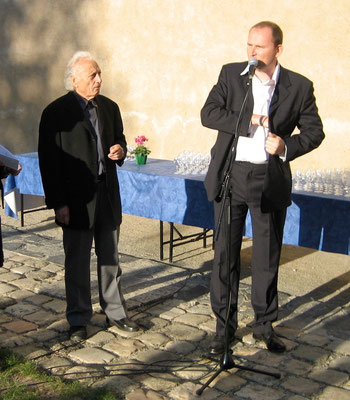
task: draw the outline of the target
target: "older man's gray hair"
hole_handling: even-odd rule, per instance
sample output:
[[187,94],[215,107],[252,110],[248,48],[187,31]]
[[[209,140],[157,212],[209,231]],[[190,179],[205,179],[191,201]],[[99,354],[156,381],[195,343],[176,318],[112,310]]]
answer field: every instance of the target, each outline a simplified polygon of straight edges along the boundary
[[81,59],[85,59],[94,60],[92,56],[89,52],[85,51],[77,51],[69,61],[67,65],[64,77],[64,85],[66,89],[66,90],[70,91],[74,90],[71,78],[71,76],[75,74],[75,70],[74,68],[76,63]]

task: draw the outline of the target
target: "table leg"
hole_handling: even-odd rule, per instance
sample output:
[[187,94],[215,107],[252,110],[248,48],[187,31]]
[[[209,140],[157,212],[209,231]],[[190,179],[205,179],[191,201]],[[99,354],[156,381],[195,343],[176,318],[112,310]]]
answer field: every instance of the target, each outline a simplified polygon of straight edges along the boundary
[[163,237],[164,232],[163,221],[160,220],[160,260],[163,260],[164,258],[164,239],[163,241],[164,235]]

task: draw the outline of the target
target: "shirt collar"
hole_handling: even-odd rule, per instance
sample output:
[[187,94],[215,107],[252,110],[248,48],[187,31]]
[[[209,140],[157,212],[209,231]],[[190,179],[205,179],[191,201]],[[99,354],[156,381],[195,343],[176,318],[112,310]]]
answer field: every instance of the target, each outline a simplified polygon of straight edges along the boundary
[[[269,82],[274,81],[274,83],[276,83],[279,77],[280,71],[280,65],[277,61],[276,67],[274,71],[273,75],[270,81],[268,81],[265,83]],[[249,64],[247,64],[247,65],[243,71],[242,71],[240,75],[242,76],[248,73],[249,69]]]
[[[85,110],[87,106],[89,101],[87,100],[81,96],[75,91],[73,91],[73,92],[77,99],[79,103],[83,110]],[[94,107],[97,107],[97,102],[96,104],[95,98],[91,100],[90,100]]]

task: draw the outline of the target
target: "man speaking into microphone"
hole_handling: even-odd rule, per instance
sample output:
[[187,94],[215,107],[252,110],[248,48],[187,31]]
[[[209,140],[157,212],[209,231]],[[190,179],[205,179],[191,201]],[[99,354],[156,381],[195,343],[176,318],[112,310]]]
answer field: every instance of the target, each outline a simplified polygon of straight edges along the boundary
[[[201,112],[201,121],[204,126],[218,131],[217,140],[211,151],[211,161],[205,181],[208,199],[214,201],[215,219],[217,233],[210,291],[212,308],[217,320],[215,336],[210,346],[210,354],[219,354],[225,351],[225,332],[232,343],[237,327],[237,304],[240,273],[240,253],[246,216],[249,209],[251,215],[253,232],[251,301],[255,316],[252,324],[253,336],[256,340],[264,342],[268,350],[275,352],[285,352],[285,344],[274,332],[272,324],[278,318],[278,305],[277,282],[283,232],[287,207],[291,204],[292,183],[289,162],[317,148],[324,138],[323,128],[316,104],[312,82],[303,76],[282,67],[277,60],[282,52],[283,34],[279,26],[272,22],[264,21],[256,24],[249,31],[247,47],[248,62],[233,63],[223,66],[217,84],[212,88]],[[222,186],[227,176],[229,208],[222,208]],[[227,280],[231,283],[228,297]],[[298,133],[291,135],[297,126]],[[231,302],[227,308],[227,297]]]

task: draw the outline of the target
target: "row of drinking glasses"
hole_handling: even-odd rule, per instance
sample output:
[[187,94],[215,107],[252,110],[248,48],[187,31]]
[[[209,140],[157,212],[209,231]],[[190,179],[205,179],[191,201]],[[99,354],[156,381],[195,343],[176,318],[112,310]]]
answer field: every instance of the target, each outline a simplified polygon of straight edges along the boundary
[[210,161],[210,154],[204,154],[196,152],[183,151],[179,155],[175,157],[174,161],[176,168],[176,174],[181,174],[185,175],[190,174],[196,175],[201,174],[206,174]]
[[300,190],[318,193],[331,194],[339,196],[343,196],[350,197],[350,170],[340,169],[332,170],[329,169],[325,170],[309,170],[305,172],[296,171],[293,177],[293,188],[296,190]]

